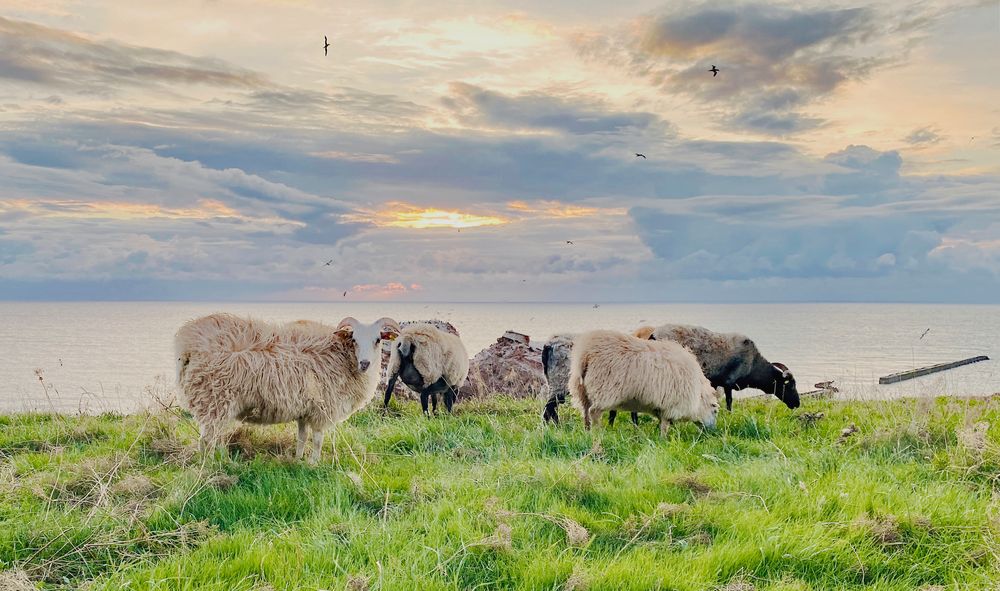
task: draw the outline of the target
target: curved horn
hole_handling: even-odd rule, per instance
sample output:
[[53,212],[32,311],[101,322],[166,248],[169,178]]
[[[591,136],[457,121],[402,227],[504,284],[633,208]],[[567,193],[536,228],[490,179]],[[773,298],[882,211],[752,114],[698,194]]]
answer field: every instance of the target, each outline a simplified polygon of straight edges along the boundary
[[374,324],[379,327],[380,331],[386,333],[397,334],[400,332],[400,328],[397,322],[393,319],[389,317],[382,317],[375,322]]
[[641,326],[634,331],[633,334],[636,337],[645,340],[655,340],[654,333],[655,329],[650,326]]
[[336,331],[342,331],[346,329],[350,329],[353,332],[355,328],[359,323],[355,318],[349,316],[342,319],[338,325]]
[[774,368],[778,370],[782,373],[782,377],[785,378],[789,377],[790,373],[788,367],[781,363],[776,362],[772,363]]

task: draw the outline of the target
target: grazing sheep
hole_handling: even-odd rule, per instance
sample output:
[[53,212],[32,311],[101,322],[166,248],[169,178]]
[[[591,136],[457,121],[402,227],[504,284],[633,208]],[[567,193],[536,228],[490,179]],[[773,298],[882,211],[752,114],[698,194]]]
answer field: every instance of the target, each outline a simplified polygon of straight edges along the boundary
[[281,325],[225,314],[214,314],[187,322],[175,336],[181,399],[199,424],[201,449],[206,450],[220,442],[223,429],[232,421],[261,424],[273,424],[294,421],[298,422],[297,459],[303,458],[306,441],[306,427],[312,428],[312,461],[319,460],[325,430],[344,420],[371,401],[374,395],[380,370],[379,341],[399,331],[395,320],[383,318],[372,324],[364,324],[350,317],[344,318],[336,328],[311,321],[302,321]]
[[641,338],[678,342],[691,350],[699,360],[704,372],[714,387],[720,387],[724,390],[727,410],[731,410],[733,389],[752,388],[771,393],[781,400],[792,410],[800,405],[795,379],[787,367],[780,363],[772,363],[762,356],[753,341],[745,335],[734,333],[719,333],[697,326],[666,324],[655,328],[644,326],[636,330],[635,334]]
[[581,411],[587,429],[596,424],[601,412],[608,410],[624,410],[648,412],[658,417],[661,435],[665,435],[671,422],[678,419],[687,419],[698,422],[708,428],[714,428],[719,407],[716,394],[694,355],[684,347],[675,342],[640,339],[632,335],[603,330],[587,332],[574,339],[569,387],[574,407]]
[[[548,395],[542,417],[545,422],[551,421],[558,425],[559,421],[557,406],[565,402],[568,391],[568,385],[570,370],[570,359],[574,335],[568,334],[559,334],[551,337],[544,345],[542,351],[542,364],[548,388]],[[608,422],[609,426],[613,426],[617,413],[613,409],[609,414]],[[638,425],[638,412],[631,413],[633,423]]]
[[386,375],[388,379],[383,406],[388,407],[397,378],[401,377],[404,384],[419,395],[424,415],[428,414],[428,397],[432,401],[433,413],[437,414],[437,394],[442,393],[446,409],[450,413],[459,388],[466,382],[470,363],[466,349],[458,336],[443,331],[431,324],[420,323],[407,326],[401,329],[398,337],[392,344]]

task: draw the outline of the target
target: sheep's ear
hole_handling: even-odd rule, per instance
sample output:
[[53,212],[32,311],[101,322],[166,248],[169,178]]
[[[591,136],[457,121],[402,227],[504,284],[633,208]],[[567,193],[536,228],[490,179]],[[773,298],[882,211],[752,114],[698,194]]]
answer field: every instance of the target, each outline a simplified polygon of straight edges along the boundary
[[346,317],[341,320],[337,327],[336,332],[343,334],[351,334],[353,333],[358,322],[355,318],[351,317]]

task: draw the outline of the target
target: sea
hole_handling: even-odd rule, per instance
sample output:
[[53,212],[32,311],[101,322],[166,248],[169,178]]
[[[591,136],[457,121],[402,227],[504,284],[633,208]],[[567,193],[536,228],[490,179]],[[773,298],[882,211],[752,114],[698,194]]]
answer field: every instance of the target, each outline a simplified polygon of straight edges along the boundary
[[[935,396],[985,396],[1000,392],[1000,367],[994,359],[1000,354],[1000,306],[889,304],[678,304],[442,303],[346,302],[324,303],[88,302],[74,303],[0,302],[0,412],[51,411],[74,413],[132,412],[153,406],[169,398],[175,389],[173,335],[185,321],[214,312],[227,312],[281,322],[306,318],[335,324],[346,315],[367,322],[386,315],[400,321],[439,319],[455,324],[471,356],[488,346],[509,329],[531,336],[531,345],[540,347],[551,334],[602,328],[630,331],[643,324],[684,323],[749,335],[768,359],[786,364],[796,377],[800,391],[812,390],[815,382],[833,380],[839,398],[864,399]],[[878,385],[879,376],[979,355],[991,356],[991,360],[891,385]],[[736,397],[760,393],[746,390]]]

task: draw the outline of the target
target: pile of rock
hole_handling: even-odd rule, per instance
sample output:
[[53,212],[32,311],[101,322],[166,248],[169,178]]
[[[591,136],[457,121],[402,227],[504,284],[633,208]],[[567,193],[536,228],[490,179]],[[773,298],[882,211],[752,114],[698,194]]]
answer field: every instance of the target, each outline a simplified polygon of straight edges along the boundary
[[469,376],[465,386],[461,388],[459,395],[460,399],[467,399],[502,394],[517,398],[537,398],[546,386],[541,360],[541,349],[530,347],[530,338],[526,335],[507,330],[494,344],[480,352],[471,360]]

